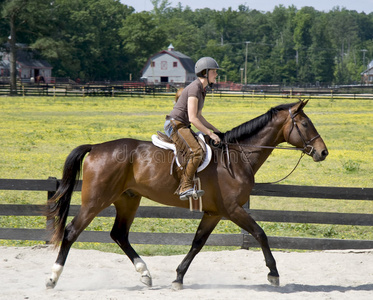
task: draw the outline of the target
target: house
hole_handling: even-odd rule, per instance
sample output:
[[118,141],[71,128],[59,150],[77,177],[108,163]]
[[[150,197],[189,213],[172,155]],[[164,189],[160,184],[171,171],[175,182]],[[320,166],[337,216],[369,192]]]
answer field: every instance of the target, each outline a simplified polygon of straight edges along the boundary
[[193,60],[189,57],[182,53],[174,50],[174,48],[171,43],[167,50],[163,50],[149,58],[142,70],[142,79],[149,83],[157,84],[164,83],[188,84],[196,79],[194,68],[195,64]]
[[373,84],[373,59],[369,64],[367,70],[361,73],[361,78],[362,84]]
[[[23,82],[28,82],[39,81],[47,83],[51,83],[53,81],[52,77],[52,66],[46,61],[42,59],[38,58],[36,52],[31,51],[26,49],[25,45],[16,45],[19,47],[17,51],[16,58],[17,79]],[[10,57],[9,50],[6,51],[7,45],[5,45],[5,49],[0,50],[0,79],[5,80],[10,77]]]

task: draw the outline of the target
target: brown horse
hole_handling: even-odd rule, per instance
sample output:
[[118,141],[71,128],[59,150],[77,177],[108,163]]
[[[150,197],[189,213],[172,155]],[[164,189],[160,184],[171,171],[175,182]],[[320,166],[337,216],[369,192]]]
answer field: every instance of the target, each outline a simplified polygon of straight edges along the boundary
[[175,99],[174,102],[176,103],[178,100],[181,94],[184,89],[185,88],[182,88],[178,89],[175,95]]
[[[55,217],[52,241],[57,244],[61,241],[58,257],[52,269],[52,274],[46,281],[47,288],[53,288],[56,284],[64,266],[70,248],[80,234],[101,211],[113,203],[117,212],[111,235],[112,239],[121,247],[141,275],[141,281],[151,287],[152,280],[146,265],[129,243],[128,237],[130,228],[143,196],[160,203],[171,206],[188,208],[188,201],[182,201],[174,193],[180,183],[175,171],[170,176],[171,158],[170,151],[157,148],[150,142],[128,139],[121,139],[94,145],[82,145],[73,150],[66,159],[61,184],[49,204],[52,208],[49,217]],[[266,113],[223,134],[221,139],[229,146],[230,168],[227,167],[227,151],[217,147],[213,151],[213,158],[209,166],[199,173],[205,194],[203,198],[203,209],[204,213],[188,254],[177,268],[177,276],[171,287],[181,289],[183,285],[183,278],[192,261],[202,248],[211,233],[220,220],[224,217],[250,233],[258,242],[263,252],[266,264],[269,269],[268,279],[272,285],[279,285],[279,274],[264,231],[242,207],[248,200],[254,185],[254,175],[279,143],[286,142],[301,149],[316,161],[323,161],[329,153],[326,146],[311,121],[302,110],[307,102],[301,102],[281,105],[271,109]],[[80,172],[83,159],[89,151],[89,155],[84,160],[80,211],[65,228],[72,193]]]

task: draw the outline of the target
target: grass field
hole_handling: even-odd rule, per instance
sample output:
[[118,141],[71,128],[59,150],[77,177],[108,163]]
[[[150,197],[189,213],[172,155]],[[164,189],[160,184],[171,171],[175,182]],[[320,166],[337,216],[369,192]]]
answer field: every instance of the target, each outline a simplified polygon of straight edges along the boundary
[[[163,130],[164,117],[171,110],[173,103],[172,97],[153,98],[94,98],[0,97],[1,118],[0,123],[1,153],[0,178],[35,179],[46,179],[50,176],[60,178],[64,161],[71,150],[80,144],[101,142],[126,137],[148,140],[158,130]],[[315,125],[328,147],[330,154],[324,162],[314,163],[311,158],[305,157],[296,171],[283,184],[356,187],[373,187],[373,102],[368,100],[331,100],[311,100],[305,110]],[[204,110],[204,116],[223,132],[266,112],[271,107],[284,103],[294,102],[296,99],[264,99],[220,98],[208,95]],[[373,203],[369,201],[338,201],[317,199],[294,199],[251,197],[251,207],[257,209],[299,210],[340,212],[373,213]],[[373,239],[373,234],[369,228],[361,226],[343,226],[271,223],[261,223],[268,235],[323,237]],[[299,154],[293,151],[275,150],[256,176],[257,182],[270,182],[281,178],[289,173],[299,158]],[[198,221],[139,219],[134,222],[133,231],[176,232],[195,232]],[[0,203],[21,204],[43,204],[46,199],[46,193],[26,192],[0,191]],[[21,227],[44,228],[44,218],[31,218],[0,217],[0,227]],[[139,251],[146,254],[159,254],[185,252],[185,247],[166,246],[162,247],[136,246]],[[111,230],[112,220],[106,218],[98,218],[89,226],[91,230]],[[237,233],[241,230],[225,220],[216,229],[215,233]],[[118,246],[78,244],[77,247],[93,247],[115,252]],[[34,242],[0,241],[0,245],[21,245]],[[73,203],[79,204],[79,194],[75,194]],[[144,204],[153,205],[150,201],[145,199]]]

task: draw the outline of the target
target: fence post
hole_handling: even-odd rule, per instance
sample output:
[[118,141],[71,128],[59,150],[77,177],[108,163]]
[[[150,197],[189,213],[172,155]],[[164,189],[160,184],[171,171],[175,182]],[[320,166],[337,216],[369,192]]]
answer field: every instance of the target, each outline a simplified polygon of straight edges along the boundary
[[[249,250],[249,233],[243,229],[241,229],[241,231],[243,239],[242,246],[241,248],[244,249]],[[249,210],[250,208],[250,197],[248,201],[243,207],[244,209]]]
[[[59,185],[57,178],[53,177],[48,177],[48,180],[53,181],[55,181],[55,188],[52,190],[47,192],[48,201],[50,199],[51,199],[57,190]],[[55,219],[53,218],[48,218],[47,216],[46,225],[46,229],[51,228],[54,226]],[[48,202],[47,206],[48,212],[51,208],[52,204]],[[50,242],[47,238],[46,243],[47,244],[51,243]],[[48,236],[47,237],[48,239]]]

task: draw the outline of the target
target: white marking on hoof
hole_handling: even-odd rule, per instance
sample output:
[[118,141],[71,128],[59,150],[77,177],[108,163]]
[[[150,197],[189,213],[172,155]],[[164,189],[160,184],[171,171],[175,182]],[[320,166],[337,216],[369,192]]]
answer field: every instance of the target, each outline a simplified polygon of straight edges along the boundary
[[52,268],[52,273],[50,278],[47,278],[46,283],[46,288],[49,289],[53,289],[56,285],[59,278],[63,270],[63,266],[59,265],[60,264],[55,263]]
[[280,281],[279,277],[270,275],[268,275],[267,278],[271,285],[275,286],[279,286],[280,285]]
[[140,258],[136,258],[135,260],[134,258],[134,265],[137,272],[141,273],[141,276],[140,281],[146,285],[150,287],[152,286],[152,278],[148,269],[144,261]]
[[176,291],[183,290],[183,284],[175,281],[173,282],[172,283],[172,290]]

